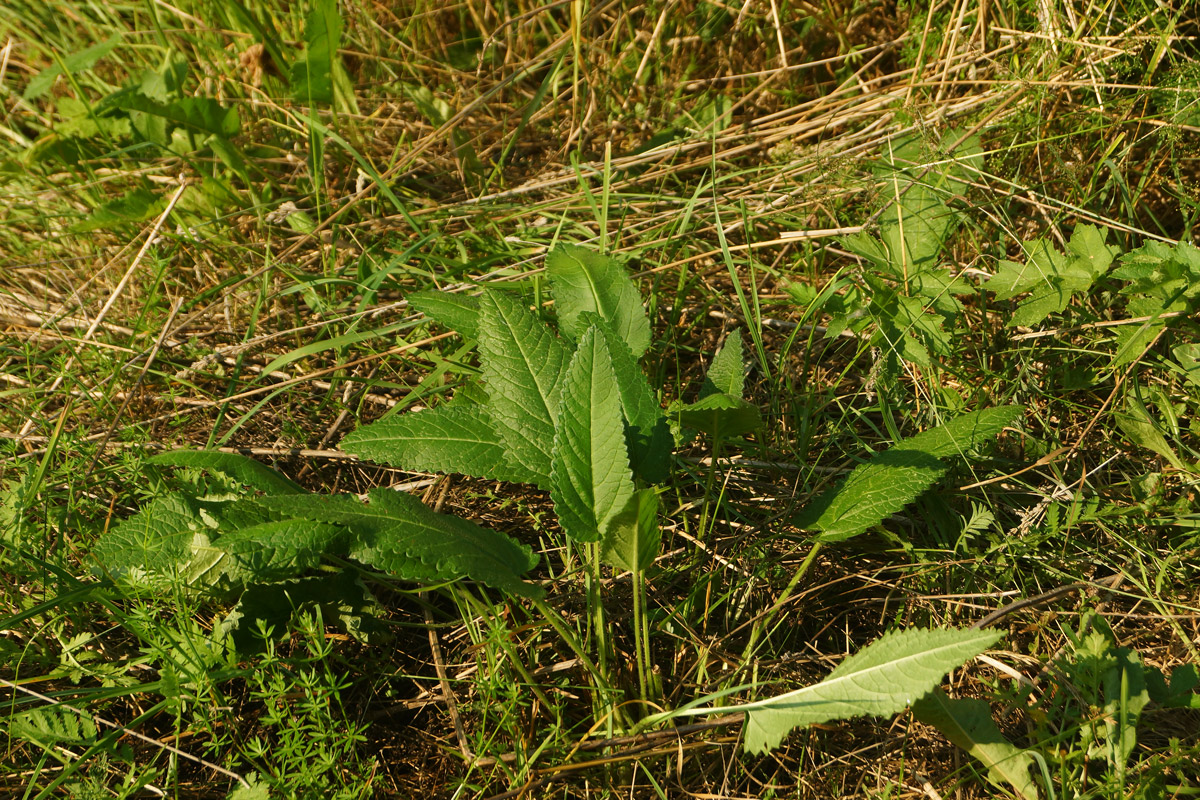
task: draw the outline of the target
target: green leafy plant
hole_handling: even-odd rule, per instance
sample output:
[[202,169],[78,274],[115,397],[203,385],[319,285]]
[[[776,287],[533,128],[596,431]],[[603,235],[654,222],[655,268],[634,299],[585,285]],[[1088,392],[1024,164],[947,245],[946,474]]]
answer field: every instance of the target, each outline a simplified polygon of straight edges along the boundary
[[860,279],[841,278],[818,296],[807,287],[796,283],[789,290],[795,300],[808,306],[817,301],[832,317],[826,334],[833,337],[848,329],[861,334],[872,328],[869,343],[883,351],[886,364],[893,368],[902,360],[928,366],[931,354],[946,355],[950,352],[950,335],[946,328],[963,310],[955,295],[970,293],[973,289],[941,264],[941,254],[961,222],[961,214],[947,202],[982,164],[982,149],[977,138],[967,138],[950,131],[941,140],[949,145],[948,153],[935,153],[916,136],[888,143],[875,170],[886,201],[880,214],[878,233],[862,232],[843,237],[840,243],[863,263]]
[[1026,257],[1023,263],[1003,259],[985,286],[1000,301],[1027,294],[1007,322],[1011,326],[1029,326],[1037,324],[1052,314],[1062,312],[1073,297],[1086,291],[1108,271],[1118,251],[1115,247],[1106,244],[1107,231],[1088,225],[1079,225],[1072,234],[1066,252],[1059,252],[1049,239],[1039,239],[1022,245]]
[[[153,463],[206,469],[224,476],[157,499],[103,536],[95,554],[110,573],[142,582],[166,582],[242,595],[229,627],[285,621],[295,597],[330,594],[337,616],[355,618],[371,599],[334,575],[304,577],[330,557],[348,559],[422,584],[470,578],[533,601],[592,671],[609,704],[617,700],[606,676],[603,604],[598,589],[603,564],[633,573],[635,638],[639,687],[644,698],[653,695],[644,572],[660,551],[657,484],[667,477],[672,440],[666,417],[637,360],[650,346],[649,323],[635,287],[621,266],[612,259],[567,244],[552,253],[546,264],[558,325],[553,327],[521,296],[490,287],[474,298],[419,293],[410,299],[415,308],[477,340],[481,375],[436,408],[391,416],[353,431],[341,444],[351,453],[414,471],[453,473],[533,485],[550,493],[563,534],[585,554],[594,653],[577,641],[564,620],[540,599],[540,591],[518,577],[534,564],[528,549],[464,519],[435,513],[407,494],[376,489],[365,504],[355,497],[311,495],[278,473],[247,459],[223,453],[181,453],[157,457]],[[792,727],[859,714],[893,714],[932,691],[945,673],[998,640],[992,632],[916,629],[888,635],[847,661],[821,684],[742,706],[749,722],[746,747],[755,752],[775,747]],[[946,474],[948,458],[969,455],[1016,419],[1019,407],[975,411],[901,442],[856,468],[844,481],[814,499],[794,521],[815,535],[811,557],[791,582],[790,593],[819,549],[860,535],[902,509]],[[746,366],[740,335],[734,333],[712,360],[697,401],[674,404],[669,412],[681,439],[702,431],[718,442],[751,432],[762,423],[756,408],[744,399]],[[717,711],[692,705],[643,722]]]

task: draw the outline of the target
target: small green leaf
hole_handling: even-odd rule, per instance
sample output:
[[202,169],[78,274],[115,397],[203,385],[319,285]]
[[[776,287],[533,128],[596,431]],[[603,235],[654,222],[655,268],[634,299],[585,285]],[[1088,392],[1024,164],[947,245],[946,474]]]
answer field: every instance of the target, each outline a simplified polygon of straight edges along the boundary
[[706,433],[716,440],[726,440],[755,431],[762,426],[761,416],[757,407],[740,398],[721,393],[714,393],[688,405],[677,407],[676,412],[678,423],[681,427]]
[[1200,389],[1200,344],[1190,344],[1175,347],[1172,352],[1185,380],[1193,386]]
[[1133,394],[1127,396],[1125,410],[1113,412],[1117,425],[1129,438],[1133,443],[1157,453],[1179,470],[1186,469],[1182,461],[1171,447],[1154,422],[1144,404]]
[[107,202],[70,227],[73,231],[82,232],[111,228],[121,225],[140,223],[160,213],[164,205],[162,200],[147,188],[138,188]]
[[29,81],[22,96],[25,101],[35,100],[52,87],[56,78],[64,73],[64,67],[67,74],[74,74],[89,69],[114,50],[123,38],[120,34],[112,36],[104,41],[75,53],[64,56],[61,61],[57,60],[50,66],[42,70]]
[[1025,244],[1026,260],[1024,264],[1003,260],[985,288],[995,292],[997,300],[1006,300],[1025,293],[1031,295],[1020,303],[1008,322],[1008,326],[1029,326],[1037,324],[1053,313],[1063,312],[1073,296],[1085,291],[1109,269],[1117,251],[1105,243],[1106,232],[1089,225],[1080,225],[1073,233],[1066,252],[1059,252],[1049,240],[1041,239]]
[[742,338],[739,330],[734,330],[727,337],[723,346],[713,358],[708,370],[699,394],[700,400],[712,394],[722,393],[737,398],[743,398],[746,367],[744,359]]
[[606,341],[598,327],[591,327],[584,334],[565,374],[554,447],[551,493],[563,532],[579,541],[596,541],[604,535],[611,520],[627,506],[634,492],[618,395],[613,390],[616,378]]
[[634,492],[625,508],[613,518],[602,541],[601,556],[603,561],[617,568],[635,572],[648,568],[658,555],[661,547],[661,533],[658,523],[659,498],[654,490],[644,489]]
[[479,297],[435,290],[427,290],[408,295],[409,306],[446,327],[456,331],[464,337],[473,339],[478,337],[478,328],[480,312]]
[[951,699],[939,688],[912,704],[912,715],[920,721],[936,728],[951,742],[982,763],[987,769],[988,779],[997,786],[1009,786],[1023,800],[1038,800],[1039,796],[1036,785],[1030,774],[1030,768],[1035,766],[1033,758],[1028,752],[1014,746],[1006,739],[993,722],[990,709],[985,701],[973,699]]
[[561,388],[569,354],[553,333],[524,306],[504,293],[490,290],[482,296],[479,332],[479,349],[488,396],[488,413],[507,448],[505,455],[513,469],[524,469],[534,478],[533,483],[544,489],[550,489],[553,445]]
[[587,327],[579,317],[582,312],[593,311],[610,323],[629,347],[636,358],[640,358],[650,345],[650,327],[639,292],[623,267],[612,258],[572,244],[561,244],[547,256],[546,267],[557,309],[559,324],[565,335],[573,339],[581,338]]
[[100,102],[97,108],[97,115],[112,110],[137,111],[158,117],[173,125],[197,133],[211,134],[229,140],[240,132],[240,119],[237,109],[233,107],[227,108],[214,99],[205,97],[187,97],[165,104],[154,101],[135,89],[117,91]]
[[304,488],[280,473],[256,460],[240,454],[219,451],[180,450],[164,452],[147,459],[147,463],[152,464],[206,469],[223,473],[266,494],[284,495],[307,493]]
[[516,482],[534,482],[538,477],[517,464],[510,464],[505,457],[506,448],[485,407],[469,404],[455,404],[434,409],[395,415],[361,427],[346,436],[341,443],[341,448],[362,458],[392,465],[411,471],[454,473],[489,479]]
[[293,517],[344,526],[352,531],[356,540],[347,555],[404,579],[427,582],[471,578],[519,596],[538,595],[539,588],[521,581],[520,576],[537,562],[529,548],[498,532],[486,529],[458,517],[435,513],[412,496],[387,489],[377,489],[370,492],[370,503],[365,505],[352,495],[270,497],[257,500],[258,505]]
[[805,529],[820,531],[822,541],[842,541],[859,535],[905,507],[935,483],[947,469],[941,458],[962,454],[999,434],[1022,410],[1017,405],[966,413],[948,423],[905,440],[854,469],[844,482],[828,490],[808,504],[793,520],[794,524]]

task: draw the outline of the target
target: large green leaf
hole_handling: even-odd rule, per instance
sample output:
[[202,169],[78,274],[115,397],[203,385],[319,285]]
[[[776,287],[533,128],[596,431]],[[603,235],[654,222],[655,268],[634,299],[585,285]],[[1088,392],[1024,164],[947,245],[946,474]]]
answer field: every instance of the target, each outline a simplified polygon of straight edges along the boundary
[[519,577],[537,562],[529,548],[498,532],[486,529],[458,517],[436,513],[410,495],[386,489],[371,491],[368,505],[349,495],[312,495],[264,498],[257,501],[261,506],[298,518],[344,526],[354,534],[354,542],[347,553],[351,557],[404,579],[427,582],[470,578],[520,596],[531,596],[539,593],[538,587],[523,582]]
[[927,452],[893,449],[875,455],[867,464],[858,465],[842,485],[830,490],[802,510],[795,523],[803,528],[820,531],[820,541],[837,542],[852,538],[875,526],[891,515],[897,513],[932,486],[948,469],[947,465]]
[[911,704],[913,716],[920,721],[936,728],[951,742],[979,761],[986,767],[989,780],[999,786],[1007,785],[1023,800],[1038,800],[1038,791],[1030,772],[1035,762],[1030,753],[1011,744],[995,726],[988,703],[974,699],[951,699],[939,688]]
[[386,639],[388,631],[375,615],[380,611],[379,603],[362,582],[360,575],[355,570],[343,570],[335,573],[294,578],[278,582],[251,586],[241,595],[237,604],[216,630],[219,635],[229,635],[238,653],[245,655],[261,652],[266,644],[259,632],[269,630],[273,639],[283,638],[291,629],[294,616],[299,612],[319,610],[325,624],[336,624],[360,642]]
[[866,715],[885,716],[896,714],[936,688],[946,674],[999,641],[1001,633],[988,630],[913,629],[889,633],[845,660],[820,683],[765,700],[733,707],[691,709],[681,712],[681,716],[736,712],[747,713],[744,746],[748,752],[760,753],[777,747],[788,733],[798,727]]
[[561,244],[547,256],[546,265],[556,305],[559,324],[564,334],[573,339],[580,338],[588,326],[580,319],[581,312],[592,311],[611,323],[636,357],[640,357],[650,345],[650,327],[639,292],[623,267],[612,258],[572,244]]
[[649,383],[629,348],[608,322],[592,312],[583,312],[581,319],[603,330],[616,377],[616,386],[627,425],[626,439],[631,465],[636,476],[649,485],[664,482],[669,474],[670,458],[673,442],[666,417]]
[[821,532],[821,541],[842,541],[860,534],[901,510],[935,483],[948,467],[939,459],[960,454],[994,437],[1020,413],[1020,407],[1011,406],[970,412],[944,425],[910,438],[855,468],[845,480],[808,504],[792,521],[800,527]]
[[147,463],[183,467],[201,468],[224,473],[249,486],[268,494],[304,494],[306,490],[277,471],[252,458],[236,453],[207,450],[181,450],[164,452],[147,459]]
[[485,408],[477,405],[461,404],[396,415],[361,427],[346,436],[341,443],[341,448],[362,458],[393,465],[410,471],[455,473],[488,479],[533,483],[538,477],[521,465],[509,463],[505,457],[505,446]]
[[554,456],[551,493],[563,532],[578,541],[595,541],[604,534],[611,519],[625,508],[634,492],[618,392],[613,391],[616,379],[606,340],[599,328],[593,326],[584,333],[566,371],[553,446]]
[[506,457],[514,469],[526,469],[540,488],[551,489],[552,450],[562,381],[567,367],[568,353],[552,331],[518,301],[501,292],[489,291],[482,296],[480,305],[479,348],[488,395],[487,409],[498,433],[507,446]]

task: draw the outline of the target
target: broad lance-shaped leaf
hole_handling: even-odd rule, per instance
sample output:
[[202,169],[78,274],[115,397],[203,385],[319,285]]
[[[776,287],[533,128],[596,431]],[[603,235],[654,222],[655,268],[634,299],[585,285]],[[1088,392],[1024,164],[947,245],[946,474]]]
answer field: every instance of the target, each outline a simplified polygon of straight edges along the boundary
[[395,415],[359,428],[345,437],[340,444],[342,449],[368,460],[390,464],[410,471],[454,473],[489,479],[531,483],[538,477],[520,464],[510,464],[505,457],[505,446],[485,408],[477,405],[463,404]]
[[939,688],[911,704],[913,716],[923,723],[936,728],[951,742],[982,763],[987,769],[988,779],[997,786],[1007,785],[1023,800],[1038,800],[1038,791],[1029,771],[1035,762],[1030,753],[1011,744],[994,724],[989,706],[985,701],[974,699],[951,699]]
[[635,492],[624,509],[612,519],[602,541],[601,556],[603,561],[617,568],[634,572],[646,569],[653,563],[661,547],[661,533],[658,523],[659,498],[653,489],[644,489]]
[[480,312],[480,302],[478,297],[457,293],[446,292],[437,290],[427,290],[408,295],[409,306],[446,327],[456,331],[466,338],[477,338]]
[[730,333],[722,347],[713,358],[708,370],[699,394],[700,399],[720,393],[736,398],[743,398],[746,368],[743,351],[743,343],[740,330],[735,330]]
[[354,542],[348,552],[348,556],[407,580],[424,581],[445,581],[466,577],[521,596],[537,595],[539,588],[521,581],[520,576],[537,562],[529,548],[496,531],[489,530],[458,517],[436,513],[410,495],[385,489],[372,490],[367,506],[351,495],[274,497],[257,500],[260,505],[300,518],[344,526],[354,534]]
[[762,701],[731,707],[693,709],[681,712],[681,716],[736,712],[747,713],[744,746],[748,752],[759,753],[775,748],[794,728],[865,715],[889,716],[899,712],[937,687],[947,673],[995,644],[1002,636],[1001,632],[987,630],[912,629],[889,633],[845,660],[820,683]]
[[579,339],[588,327],[580,318],[581,313],[587,311],[595,312],[610,323],[626,343],[636,358],[640,357],[650,345],[650,327],[639,292],[623,267],[611,257],[572,244],[561,244],[547,256],[546,267],[556,305],[559,324],[565,335],[573,339]]
[[161,453],[148,459],[147,463],[183,467],[201,468],[224,473],[249,486],[268,494],[304,494],[306,490],[277,471],[252,458],[235,453],[207,450],[180,450]]
[[553,442],[554,452],[551,493],[563,532],[579,541],[595,541],[604,534],[611,519],[625,508],[634,492],[625,440],[619,397],[613,390],[616,379],[605,338],[598,327],[591,327],[583,335],[565,374],[557,427]]
[[608,322],[592,312],[583,312],[580,318],[590,326],[595,325],[603,332],[611,357],[622,408],[627,425],[626,438],[632,468],[636,476],[648,484],[663,483],[668,477],[673,442],[667,419],[649,383],[629,348]]
[[792,521],[800,527],[821,532],[821,541],[841,541],[860,534],[901,510],[935,483],[948,468],[940,459],[960,454],[998,435],[1022,411],[1018,405],[970,412],[944,425],[910,438],[855,468],[845,480],[808,504]]
[[507,446],[505,457],[514,469],[526,468],[537,486],[544,489],[551,488],[552,451],[561,386],[568,362],[567,351],[548,327],[518,301],[498,291],[489,291],[482,296],[479,332],[479,348],[488,395],[487,409],[498,433]]

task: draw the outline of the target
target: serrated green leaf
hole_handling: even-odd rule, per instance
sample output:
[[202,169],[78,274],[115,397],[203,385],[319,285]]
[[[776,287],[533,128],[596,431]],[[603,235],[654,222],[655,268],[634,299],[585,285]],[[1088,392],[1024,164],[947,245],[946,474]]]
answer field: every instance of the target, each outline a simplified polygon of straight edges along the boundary
[[801,527],[820,532],[819,541],[839,542],[856,536],[875,526],[891,515],[897,513],[931,487],[948,469],[944,463],[928,453],[893,449],[875,455],[868,463],[858,466],[844,482],[813,501],[800,512],[794,523]]
[[996,300],[1006,300],[1025,293],[1031,295],[1020,303],[1008,323],[1009,327],[1035,325],[1051,314],[1063,312],[1074,295],[1085,291],[1110,268],[1117,250],[1105,243],[1106,232],[1084,224],[1074,231],[1065,253],[1059,252],[1049,240],[1039,239],[1024,245],[1026,260],[1024,264],[1002,260],[996,272],[984,287],[996,293]]
[[677,407],[675,413],[680,427],[706,433],[715,439],[725,440],[757,430],[762,424],[761,416],[757,407],[743,399],[717,392],[690,404]]
[[958,455],[994,437],[1020,413],[1020,407],[1010,406],[971,412],[943,425],[912,437],[856,467],[846,479],[809,503],[793,520],[799,527],[820,532],[820,541],[837,542],[854,537],[877,525],[889,516],[899,512],[936,482],[948,468],[939,458]]
[[533,483],[544,489],[552,488],[551,471],[555,423],[560,403],[560,392],[569,354],[549,328],[517,301],[500,292],[490,291],[482,295],[479,334],[479,349],[488,396],[487,410],[496,430],[507,446],[506,457],[514,469],[526,469],[534,478]]
[[1028,752],[1012,745],[995,726],[988,703],[974,699],[951,699],[939,688],[912,704],[912,713],[916,719],[939,730],[947,739],[987,767],[987,778],[997,786],[1009,786],[1022,800],[1038,800],[1037,786],[1030,774],[1030,768],[1035,765],[1033,758]]
[[307,490],[280,473],[256,460],[240,454],[218,451],[180,450],[161,453],[148,459],[146,463],[171,466],[200,468],[224,473],[244,484],[259,490],[266,494],[304,494]]
[[727,337],[722,347],[713,358],[700,390],[699,398],[702,399],[710,395],[721,393],[737,398],[743,398],[746,369],[743,350],[743,343],[740,330],[734,330]]
[[646,569],[653,563],[661,548],[661,533],[658,523],[659,500],[656,491],[644,488],[634,493],[625,507],[612,519],[602,541],[601,557],[604,562],[617,568],[634,572]]
[[241,527],[220,536],[214,543],[215,548],[228,554],[229,558],[222,571],[225,578],[235,586],[293,578],[305,571],[318,566],[323,554],[343,554],[349,545],[350,535],[346,528],[299,519],[283,519]]
[[457,332],[466,338],[477,338],[480,312],[480,302],[478,297],[436,290],[427,290],[408,295],[409,306],[446,327]]
[[579,339],[588,327],[580,320],[580,314],[586,311],[594,312],[610,323],[629,347],[636,358],[640,358],[650,345],[650,327],[639,292],[621,264],[612,258],[572,244],[561,244],[547,256],[546,265],[557,310],[558,323],[565,335],[573,339]]
[[431,582],[470,578],[520,596],[532,596],[539,593],[539,588],[521,581],[520,576],[537,562],[529,548],[496,531],[486,529],[458,517],[436,513],[412,496],[386,489],[375,489],[370,492],[367,506],[351,495],[271,497],[258,500],[258,505],[298,518],[330,523],[350,529],[354,537],[348,556],[407,580]]
[[889,716],[897,713],[936,688],[948,672],[983,652],[1000,640],[1002,633],[990,630],[912,629],[887,634],[845,660],[820,683],[764,700],[731,707],[691,709],[679,712],[678,716],[692,716],[716,713],[746,712],[744,748],[750,753],[761,753],[776,748],[794,728],[861,716]]
[[960,456],[994,438],[1019,418],[1024,408],[1018,404],[980,410],[963,414],[946,423],[906,439],[896,445],[893,449],[922,451],[938,458]]
[[666,417],[649,383],[629,348],[608,322],[592,312],[583,312],[580,318],[588,324],[597,326],[604,334],[611,358],[622,409],[626,423],[626,440],[632,469],[635,475],[647,484],[661,483],[668,478],[673,440]]
[[397,466],[410,471],[454,473],[488,479],[530,483],[538,477],[518,464],[510,464],[505,455],[506,448],[485,407],[463,403],[396,415],[361,427],[346,436],[339,445],[344,450],[365,459]]
[[611,520],[627,506],[634,492],[618,394],[613,391],[616,379],[605,338],[598,327],[590,327],[583,335],[565,374],[554,442],[551,493],[563,532],[579,541],[596,541],[605,533]]

